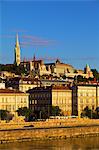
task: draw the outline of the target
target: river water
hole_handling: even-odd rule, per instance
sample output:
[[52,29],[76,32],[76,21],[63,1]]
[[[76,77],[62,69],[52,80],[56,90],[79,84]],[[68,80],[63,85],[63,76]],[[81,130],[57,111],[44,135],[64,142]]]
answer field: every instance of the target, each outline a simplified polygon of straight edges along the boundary
[[1,144],[0,146],[0,150],[99,150],[99,137],[84,137],[80,138],[71,138],[73,139],[69,138],[64,140],[63,139],[61,140],[47,140],[35,141],[27,142],[17,143]]

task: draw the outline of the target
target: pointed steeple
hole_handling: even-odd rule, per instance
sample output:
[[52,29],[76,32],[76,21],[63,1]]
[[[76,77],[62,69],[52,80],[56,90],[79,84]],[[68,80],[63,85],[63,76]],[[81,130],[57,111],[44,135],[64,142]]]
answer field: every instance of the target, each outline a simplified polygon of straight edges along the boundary
[[16,37],[15,50],[15,59],[14,63],[18,66],[20,63],[20,47],[18,38],[18,34],[17,33]]
[[19,45],[18,34],[16,34],[16,45],[18,48]]

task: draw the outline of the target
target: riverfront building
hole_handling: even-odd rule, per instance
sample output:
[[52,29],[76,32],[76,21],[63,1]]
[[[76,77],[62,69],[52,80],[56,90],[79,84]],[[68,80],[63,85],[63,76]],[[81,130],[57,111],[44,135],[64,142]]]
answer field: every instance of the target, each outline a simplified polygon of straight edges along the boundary
[[30,109],[35,110],[33,111],[43,112],[44,109],[48,114],[49,116],[50,114],[52,105],[53,106],[57,106],[61,109],[61,113],[64,115],[71,115],[72,113],[72,90],[70,88],[60,85],[62,86],[57,86],[53,85],[55,86],[44,87],[40,87],[32,89],[28,91],[30,95],[29,101],[29,105]]
[[15,111],[19,109],[17,108],[27,107],[28,109],[29,105],[29,94],[28,93],[24,93],[16,90],[4,89],[0,89],[0,110],[6,110],[12,113],[13,114],[14,114],[17,112]]
[[88,106],[89,108],[95,110],[98,106],[99,108],[99,83],[95,83],[91,84],[92,83],[88,84],[90,83],[86,84],[78,84],[72,87],[73,88],[72,90],[73,94],[72,92],[72,98],[73,102],[72,105],[73,115],[78,115],[80,117],[81,114],[84,109],[84,108]]

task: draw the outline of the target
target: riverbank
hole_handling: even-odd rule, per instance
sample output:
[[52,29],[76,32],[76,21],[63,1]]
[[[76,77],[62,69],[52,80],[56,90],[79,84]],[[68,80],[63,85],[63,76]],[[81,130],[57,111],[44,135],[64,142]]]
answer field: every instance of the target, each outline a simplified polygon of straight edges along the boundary
[[0,123],[0,143],[3,144],[1,143],[17,142],[37,140],[46,139],[63,139],[76,137],[93,136],[99,136],[99,120],[81,119],[72,119],[70,120],[50,120],[37,122],[25,123],[18,123],[18,124],[14,122],[15,123]]
[[48,149],[53,150],[88,150],[86,149],[95,150],[99,150],[99,136],[97,137],[94,136],[94,137],[74,138],[61,139],[57,140],[42,140],[30,141],[9,143],[4,144],[0,144],[0,150],[50,150]]

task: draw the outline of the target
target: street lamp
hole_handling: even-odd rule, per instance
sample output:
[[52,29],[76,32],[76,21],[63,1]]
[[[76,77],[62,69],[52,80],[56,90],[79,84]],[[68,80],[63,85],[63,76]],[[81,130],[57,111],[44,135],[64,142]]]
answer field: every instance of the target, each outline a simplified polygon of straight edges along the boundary
[[92,110],[93,110],[91,105],[91,120],[93,117]]
[[40,120],[41,118],[42,111],[40,109]]

